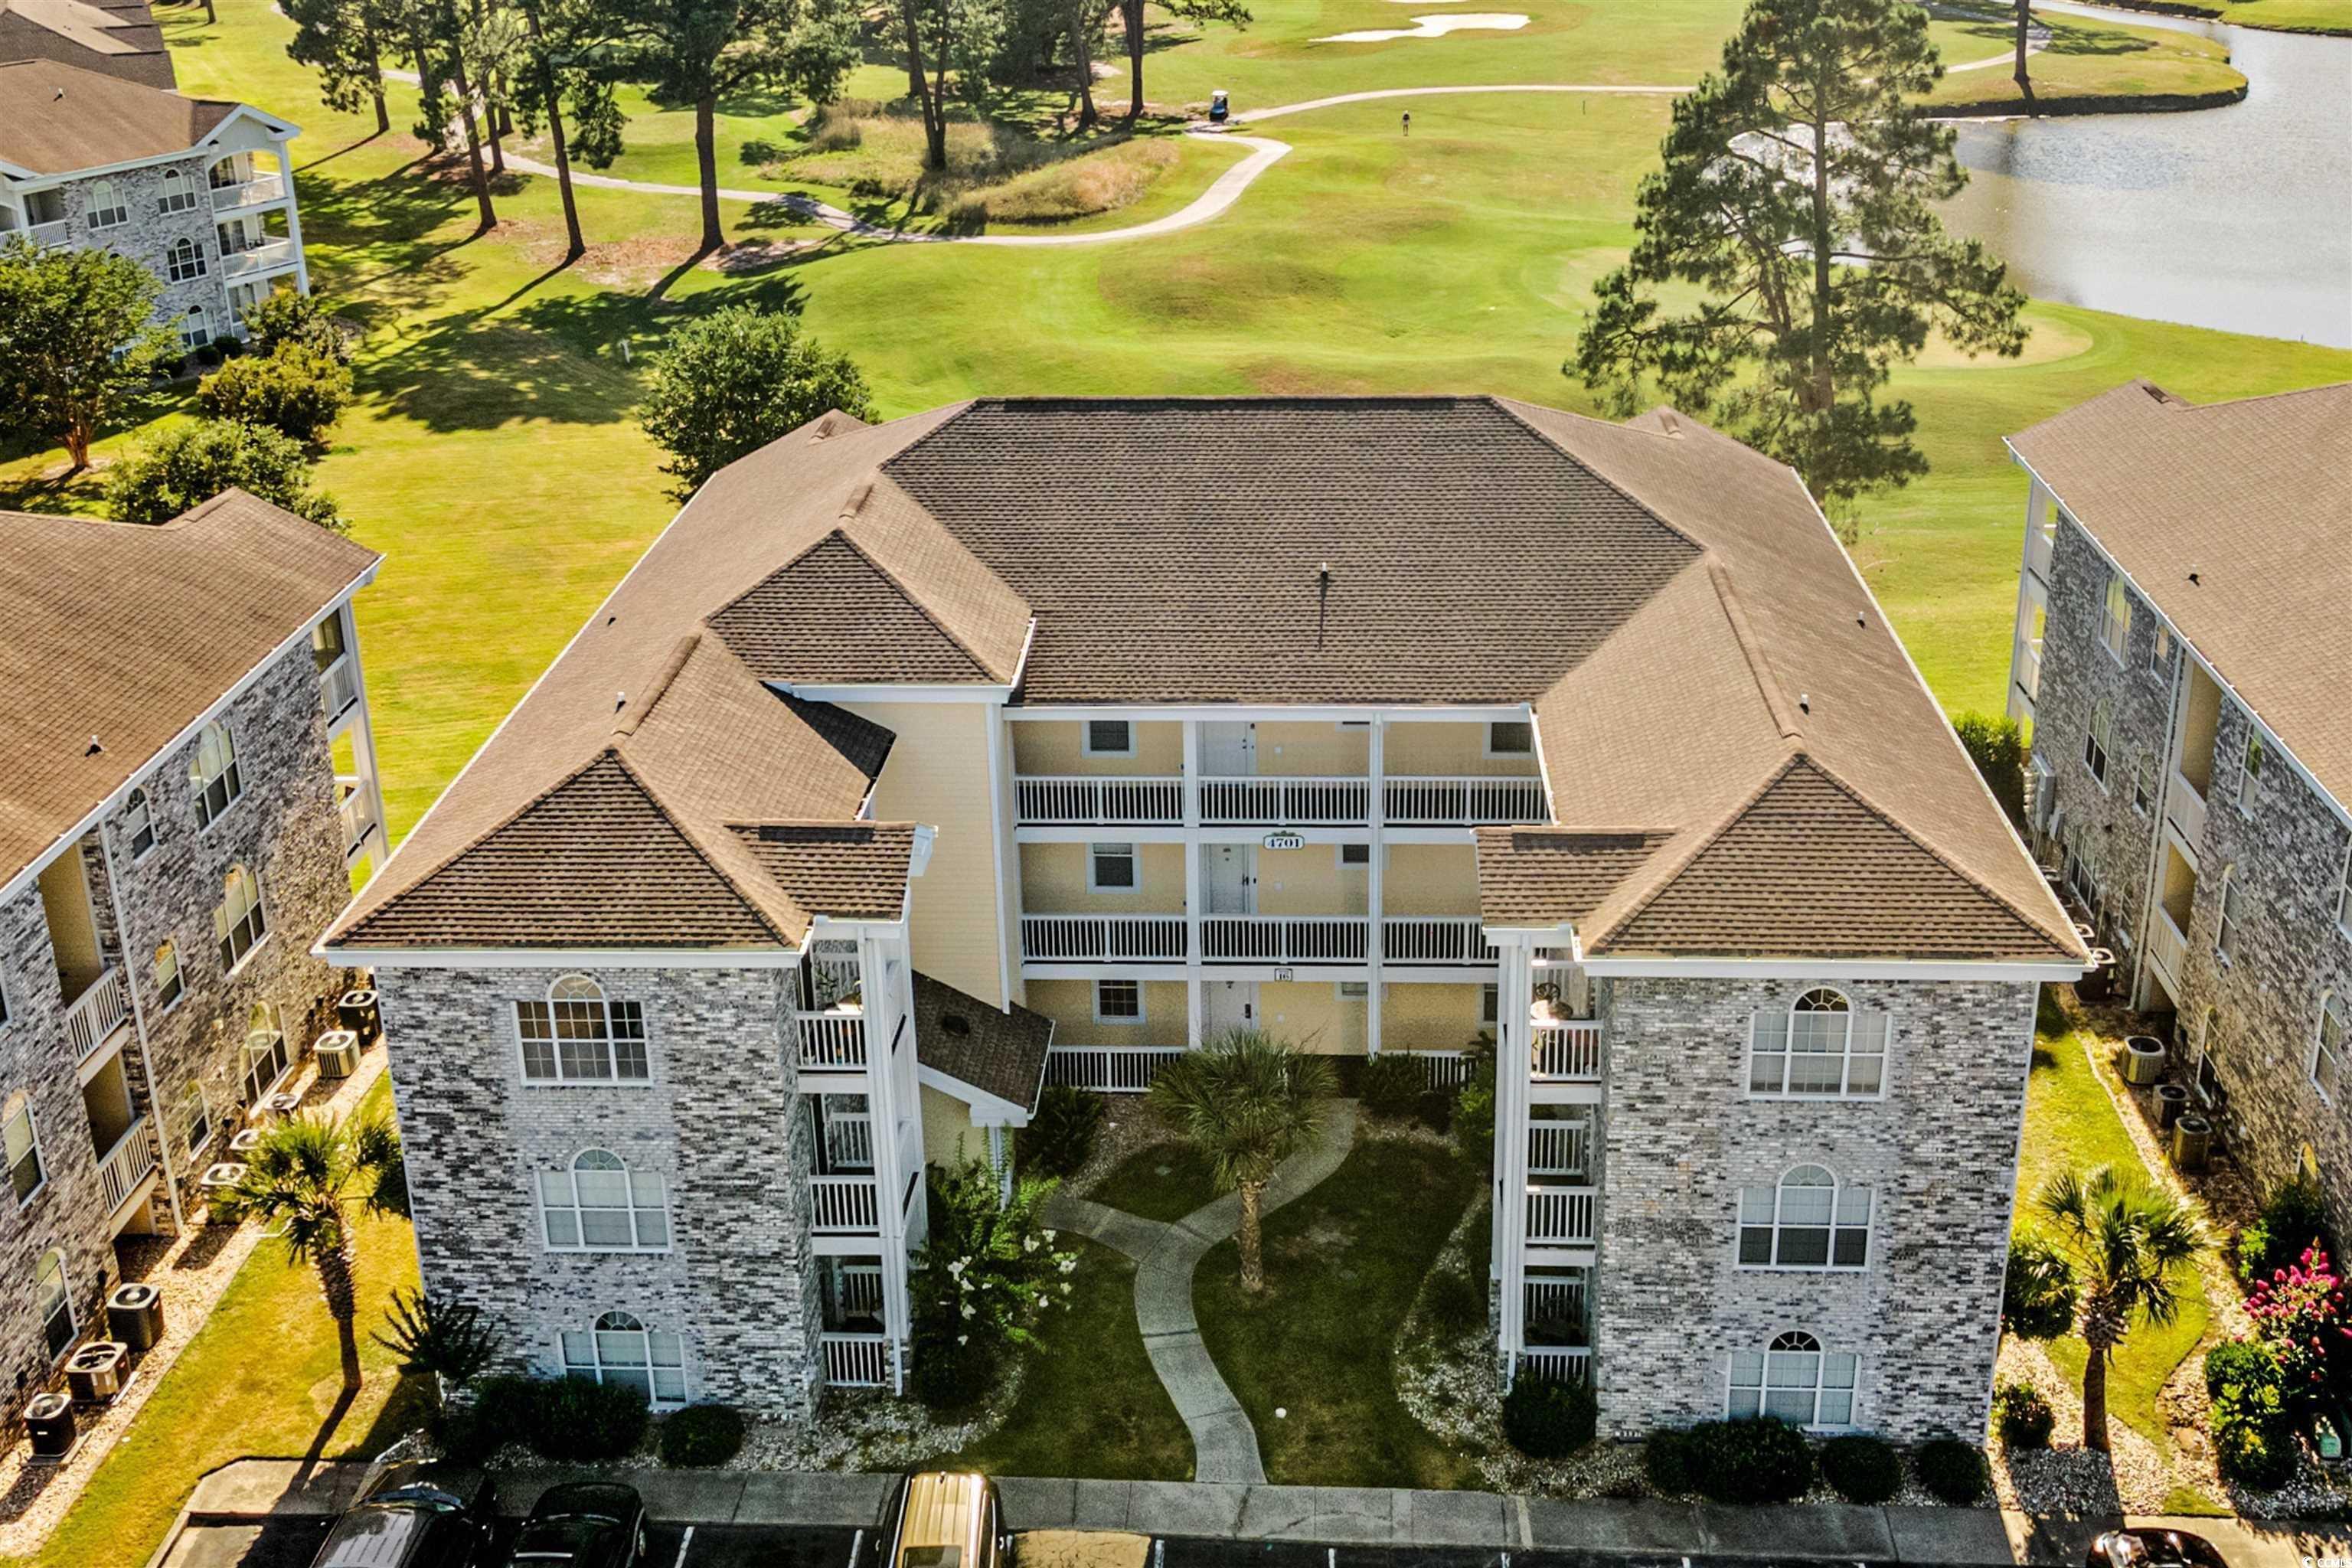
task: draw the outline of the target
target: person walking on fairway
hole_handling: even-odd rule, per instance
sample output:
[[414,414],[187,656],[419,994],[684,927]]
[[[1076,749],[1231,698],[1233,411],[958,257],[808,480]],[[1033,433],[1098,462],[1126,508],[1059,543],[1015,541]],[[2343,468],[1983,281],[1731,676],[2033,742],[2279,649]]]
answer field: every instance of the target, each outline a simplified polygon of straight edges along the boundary
[[1402,133],[1409,138],[1411,126],[1411,117],[1409,110],[1402,114]]

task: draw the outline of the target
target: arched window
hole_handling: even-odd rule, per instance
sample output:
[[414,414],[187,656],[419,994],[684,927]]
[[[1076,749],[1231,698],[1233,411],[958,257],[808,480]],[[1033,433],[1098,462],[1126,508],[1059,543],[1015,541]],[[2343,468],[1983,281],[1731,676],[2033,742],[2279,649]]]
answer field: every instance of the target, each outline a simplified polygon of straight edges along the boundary
[[8,1102],[4,1118],[0,1116],[0,1143],[4,1143],[12,1190],[19,1205],[27,1202],[45,1185],[46,1176],[29,1099],[20,1092]]
[[2084,739],[2084,762],[2095,778],[2104,785],[2105,782],[2112,738],[2112,707],[2106,700],[2101,700],[2093,709]]
[[665,1181],[657,1173],[634,1170],[608,1150],[592,1149],[581,1152],[565,1171],[540,1173],[539,1183],[546,1245],[552,1250],[622,1251],[667,1249],[670,1240]]
[[88,211],[89,226],[95,231],[121,226],[128,220],[128,210],[116,181],[101,178],[92,183],[88,191]]
[[258,881],[241,863],[231,867],[224,880],[223,902],[215,910],[215,926],[222,971],[233,971],[267,934],[267,919]]
[[600,1316],[590,1331],[562,1331],[561,1337],[564,1374],[639,1389],[654,1403],[667,1405],[683,1404],[687,1397],[682,1339],[677,1333],[649,1330],[630,1313],[615,1311]]
[[231,736],[225,727],[215,722],[202,731],[194,755],[191,759],[189,774],[200,826],[209,826],[241,794],[241,779]]
[[152,980],[158,1012],[168,1010],[179,1001],[184,991],[184,984],[174,942],[167,939],[157,945],[152,961]]
[[1866,1267],[1873,1194],[1867,1185],[1839,1186],[1831,1172],[1818,1165],[1800,1165],[1783,1174],[1777,1185],[1741,1188],[1738,1234],[1739,1263],[1746,1268],[1858,1269]]
[[209,1142],[212,1132],[211,1110],[208,1098],[200,1081],[192,1080],[182,1098],[182,1121],[185,1129],[184,1148],[192,1155],[201,1151]]
[[201,248],[193,239],[183,237],[173,242],[167,251],[167,269],[171,280],[175,282],[189,281],[205,276],[209,266]]
[[159,189],[158,212],[168,215],[192,210],[197,205],[199,197],[194,183],[184,171],[174,169],[164,172]]
[[2352,1009],[2347,1009],[2344,993],[2333,992],[2323,994],[2308,1073],[2314,1085],[2332,1104],[2342,1083],[2347,1049],[2352,1051]]
[[647,1081],[649,1068],[642,1004],[607,1000],[601,987],[590,977],[576,973],[561,976],[550,987],[546,1000],[517,1003],[518,1026],[525,1080],[539,1082]]
[[1883,1086],[1888,1021],[1885,1013],[1856,1013],[1843,992],[1820,986],[1801,993],[1786,1011],[1777,1008],[1759,1009],[1751,1021],[1750,1094],[1763,1096],[1833,1097],[1878,1095]]
[[133,860],[142,858],[154,847],[156,837],[151,801],[144,788],[134,788],[126,800],[121,825]]
[[1731,1418],[1770,1416],[1801,1427],[1843,1427],[1852,1425],[1858,1381],[1858,1356],[1845,1352],[1825,1352],[1817,1338],[1801,1331],[1777,1336],[1763,1352],[1738,1351],[1731,1354],[1727,1410]]
[[2120,574],[2110,575],[2103,605],[2100,632],[2102,640],[2119,663],[2126,658],[2132,612],[2131,595]]
[[77,1334],[61,1252],[53,1248],[37,1259],[34,1271],[36,1310],[43,1323],[51,1361],[62,1356],[71,1346]]

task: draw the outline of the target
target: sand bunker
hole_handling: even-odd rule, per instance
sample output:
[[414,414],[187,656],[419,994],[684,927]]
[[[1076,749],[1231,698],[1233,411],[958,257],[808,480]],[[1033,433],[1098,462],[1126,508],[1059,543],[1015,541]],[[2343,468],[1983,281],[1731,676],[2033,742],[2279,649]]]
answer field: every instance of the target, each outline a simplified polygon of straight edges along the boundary
[[1408,29],[1368,29],[1330,36],[1314,40],[1327,42],[1372,42],[1403,38],[1437,37],[1457,30],[1515,30],[1524,26],[1530,18],[1523,14],[1459,14],[1414,17],[1415,27]]

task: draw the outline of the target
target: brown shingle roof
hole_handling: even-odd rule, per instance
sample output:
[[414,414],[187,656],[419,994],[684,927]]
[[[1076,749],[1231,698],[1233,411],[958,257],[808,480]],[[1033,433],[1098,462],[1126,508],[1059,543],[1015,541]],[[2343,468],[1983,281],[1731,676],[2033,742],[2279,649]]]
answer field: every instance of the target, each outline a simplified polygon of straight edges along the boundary
[[307,627],[381,559],[367,550],[241,491],[230,490],[163,526],[142,526],[78,517],[0,512],[0,667],[8,670],[9,700],[0,707],[0,879],[26,868],[152,760],[255,667]]
[[1018,1005],[1001,1010],[918,972],[911,977],[919,1063],[958,1081],[1034,1113],[1041,1095],[1053,1027],[1052,1020]]
[[2035,426],[2008,441],[2017,454],[2339,803],[2352,808],[2352,677],[2340,650],[2347,603],[2352,603],[2352,383],[2214,405],[2193,405],[2138,379]]
[[1619,832],[1498,826],[1475,829],[1481,914],[1486,922],[1496,927],[1545,927],[1580,922],[1673,837],[1653,829]]
[[169,51],[145,3],[94,5],[85,0],[0,0],[0,59],[43,58],[76,65],[98,73],[169,91],[175,81]]
[[39,174],[56,174],[152,158],[192,148],[241,107],[234,101],[195,99],[51,59],[22,59],[0,64],[0,162]]
[[709,626],[755,674],[771,680],[988,682],[993,677],[903,587],[837,530],[709,618]]
[[840,919],[898,920],[903,913],[915,832],[914,825],[855,822],[738,825],[734,830],[771,880],[802,910]]

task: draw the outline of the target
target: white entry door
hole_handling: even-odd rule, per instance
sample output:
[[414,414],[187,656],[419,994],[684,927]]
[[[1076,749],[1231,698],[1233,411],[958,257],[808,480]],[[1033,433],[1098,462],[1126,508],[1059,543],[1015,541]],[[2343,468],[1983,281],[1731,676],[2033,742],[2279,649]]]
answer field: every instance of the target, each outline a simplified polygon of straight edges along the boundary
[[1255,724],[1247,721],[1210,721],[1202,722],[1200,751],[1202,774],[1211,777],[1247,777],[1255,773]]
[[1203,983],[1203,1038],[1210,1041],[1231,1030],[1256,1026],[1257,983],[1250,982],[1211,980]]
[[1246,915],[1254,912],[1255,845],[1248,844],[1211,844],[1202,846],[1204,915]]

